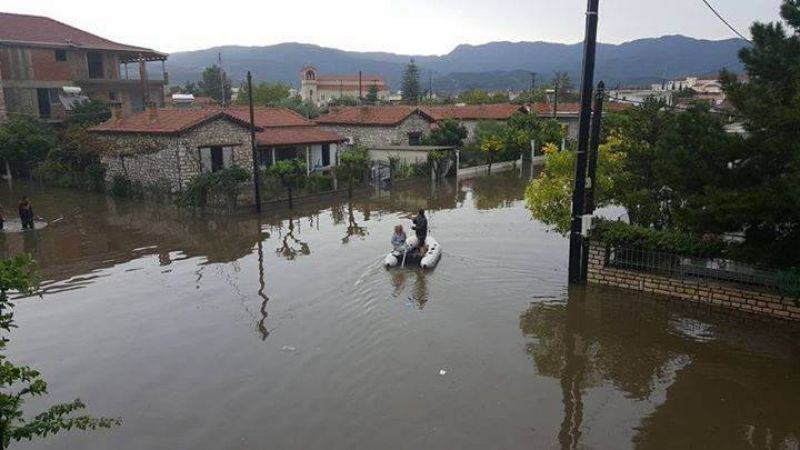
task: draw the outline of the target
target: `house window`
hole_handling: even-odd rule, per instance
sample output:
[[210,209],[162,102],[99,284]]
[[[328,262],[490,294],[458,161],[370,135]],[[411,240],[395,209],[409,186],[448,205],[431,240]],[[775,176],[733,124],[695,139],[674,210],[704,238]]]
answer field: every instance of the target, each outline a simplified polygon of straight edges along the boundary
[[59,104],[60,102],[60,95],[59,97],[60,92],[59,89],[48,89],[49,96],[49,100],[51,104]]
[[119,100],[118,95],[119,94],[115,91],[110,91],[109,94],[109,100],[113,102],[115,102]]
[[277,161],[298,159],[299,155],[298,149],[295,147],[279,147],[275,149],[275,160]]
[[201,171],[205,173],[210,172],[215,172],[230,167],[233,163],[233,151],[231,147],[214,146],[210,147],[204,147],[199,149],[201,167]]
[[88,74],[90,79],[100,79],[104,78],[103,57],[101,53],[97,52],[87,52]]
[[322,166],[325,167],[329,167],[331,162],[331,153],[330,144],[323,144],[322,147],[321,151],[322,157]]
[[415,146],[421,145],[422,143],[422,133],[420,132],[412,132],[408,133],[408,145]]
[[67,59],[66,50],[55,50],[55,60],[59,62],[63,62],[67,61]]
[[269,168],[272,164],[272,148],[260,148],[258,154],[258,159],[259,167],[264,168]]
[[312,70],[308,70],[306,73],[306,80],[312,81],[315,80],[315,72]]

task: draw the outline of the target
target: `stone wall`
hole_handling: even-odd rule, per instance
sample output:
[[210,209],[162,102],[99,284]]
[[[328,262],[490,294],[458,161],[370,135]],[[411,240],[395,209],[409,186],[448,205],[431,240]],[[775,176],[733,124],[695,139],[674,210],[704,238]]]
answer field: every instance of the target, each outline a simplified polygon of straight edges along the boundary
[[606,246],[601,243],[592,243],[590,246],[588,272],[588,282],[592,283],[661,295],[697,303],[789,320],[800,320],[800,299],[743,288],[734,284],[696,279],[680,279],[643,272],[609,267]]
[[409,145],[408,134],[414,132],[418,132],[425,136],[429,135],[431,130],[431,123],[419,115],[415,114],[410,116],[398,125],[390,126],[335,125],[321,124],[321,128],[337,133],[344,137],[353,139],[353,143],[357,145],[362,145],[370,148],[397,145]]
[[106,177],[108,182],[116,175],[125,175],[132,181],[147,185],[163,186],[173,193],[182,192],[190,179],[201,172],[200,147],[220,146],[232,148],[232,163],[247,169],[252,168],[252,153],[248,144],[250,139],[249,130],[226,119],[219,119],[194,128],[178,136],[151,134],[115,134],[107,133],[98,135],[112,144],[111,152],[101,159],[106,168]]

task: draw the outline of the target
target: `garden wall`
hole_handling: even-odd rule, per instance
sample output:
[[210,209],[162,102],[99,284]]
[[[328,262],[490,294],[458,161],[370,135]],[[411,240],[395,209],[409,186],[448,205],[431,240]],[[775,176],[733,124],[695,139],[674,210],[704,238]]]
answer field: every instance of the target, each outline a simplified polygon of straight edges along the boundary
[[789,320],[800,321],[800,299],[757,290],[728,283],[704,279],[688,279],[676,278],[634,270],[616,268],[609,265],[606,244],[595,242],[590,244],[588,271],[588,282],[592,283],[661,295],[696,303],[711,305],[724,308]]

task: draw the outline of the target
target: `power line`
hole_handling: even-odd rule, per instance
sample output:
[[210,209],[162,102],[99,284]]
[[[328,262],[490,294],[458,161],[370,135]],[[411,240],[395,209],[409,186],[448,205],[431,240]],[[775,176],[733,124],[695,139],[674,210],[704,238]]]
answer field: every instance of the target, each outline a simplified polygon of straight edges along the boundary
[[710,4],[708,0],[700,0],[728,27],[728,28],[742,39],[751,44],[753,44],[751,40],[746,37],[730,24],[714,7]]

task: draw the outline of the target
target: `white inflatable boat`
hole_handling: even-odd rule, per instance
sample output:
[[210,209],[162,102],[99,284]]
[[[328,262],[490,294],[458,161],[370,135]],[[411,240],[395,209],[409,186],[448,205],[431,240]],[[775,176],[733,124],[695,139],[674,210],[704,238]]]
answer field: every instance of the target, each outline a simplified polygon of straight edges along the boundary
[[433,237],[427,236],[425,242],[428,248],[428,250],[424,257],[420,257],[417,250],[418,242],[417,236],[413,235],[407,238],[406,245],[408,249],[405,253],[400,251],[393,251],[387,255],[384,261],[384,266],[388,268],[402,265],[409,266],[419,266],[424,269],[430,269],[435,267],[438,263],[441,257],[441,246]]

